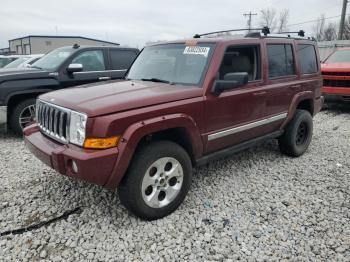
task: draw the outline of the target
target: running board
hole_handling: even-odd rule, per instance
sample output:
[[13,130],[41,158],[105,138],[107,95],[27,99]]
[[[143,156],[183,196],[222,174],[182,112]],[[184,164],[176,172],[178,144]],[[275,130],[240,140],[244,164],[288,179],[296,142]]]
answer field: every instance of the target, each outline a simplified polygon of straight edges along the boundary
[[228,148],[223,149],[219,151],[214,152],[204,156],[196,161],[196,165],[199,166],[205,165],[209,162],[215,161],[234,154],[241,151],[255,146],[258,145],[267,140],[273,139],[278,137],[282,135],[284,131],[277,131],[275,132],[270,134],[255,138],[251,140],[233,146]]

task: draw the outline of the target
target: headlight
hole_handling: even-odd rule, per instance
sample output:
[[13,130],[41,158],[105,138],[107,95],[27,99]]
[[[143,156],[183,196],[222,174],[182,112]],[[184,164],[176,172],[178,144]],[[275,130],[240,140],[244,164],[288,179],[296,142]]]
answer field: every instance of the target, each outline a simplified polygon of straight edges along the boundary
[[71,110],[70,120],[69,137],[69,141],[74,144],[81,146],[83,146],[85,139],[86,126],[87,116],[84,114],[72,111]]

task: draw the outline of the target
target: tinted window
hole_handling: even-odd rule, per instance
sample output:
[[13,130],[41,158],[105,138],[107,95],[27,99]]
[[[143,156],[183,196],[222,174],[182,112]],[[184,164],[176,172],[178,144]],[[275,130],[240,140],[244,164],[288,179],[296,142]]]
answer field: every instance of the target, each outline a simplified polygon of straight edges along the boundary
[[258,46],[243,46],[245,47],[232,46],[227,49],[220,67],[219,74],[219,79],[223,80],[226,73],[230,73],[241,72],[247,72],[249,81],[260,80],[260,54]]
[[127,69],[129,68],[136,57],[137,55],[135,52],[126,50],[111,50],[110,52],[112,68],[114,70],[120,70]]
[[309,74],[316,73],[318,70],[316,55],[315,51],[314,46],[310,45],[298,45],[298,57],[302,74]]
[[86,51],[81,53],[76,57],[73,59],[71,63],[76,64],[82,64],[83,66],[83,71],[104,71],[105,69],[105,64],[104,60],[103,51],[99,50],[96,50],[92,51]]
[[282,76],[295,75],[294,58],[293,56],[292,45],[286,44],[271,44],[267,46],[268,55],[269,71],[269,77],[271,78],[278,77]]

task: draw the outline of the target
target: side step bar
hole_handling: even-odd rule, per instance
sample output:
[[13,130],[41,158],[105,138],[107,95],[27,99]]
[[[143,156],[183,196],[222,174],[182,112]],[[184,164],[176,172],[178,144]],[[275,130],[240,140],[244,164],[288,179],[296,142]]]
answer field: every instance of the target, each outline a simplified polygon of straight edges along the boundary
[[258,145],[267,140],[273,139],[278,137],[282,135],[284,131],[276,131],[276,132],[265,135],[233,146],[228,148],[223,149],[219,151],[214,152],[204,156],[201,158],[196,160],[197,167],[198,166],[202,166],[210,162],[218,160],[236,153],[254,146]]

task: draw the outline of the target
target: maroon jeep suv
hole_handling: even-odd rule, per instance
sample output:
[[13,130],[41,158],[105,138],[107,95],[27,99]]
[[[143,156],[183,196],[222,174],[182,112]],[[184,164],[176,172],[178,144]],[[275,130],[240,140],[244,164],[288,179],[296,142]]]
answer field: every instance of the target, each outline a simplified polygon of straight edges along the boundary
[[163,217],[174,211],[183,201],[190,187],[193,167],[247,148],[267,139],[278,139],[280,149],[284,154],[295,157],[302,155],[307,149],[311,141],[313,129],[313,116],[320,111],[324,100],[321,95],[322,81],[316,42],[311,39],[300,37],[265,35],[259,33],[240,38],[201,38],[161,43],[145,47],[133,64],[124,80],[106,82],[48,93],[40,96],[36,105],[36,122],[26,127],[24,133],[27,146],[39,159],[63,175],[87,181],[113,190],[117,189],[122,204],[136,216],[149,220]]

